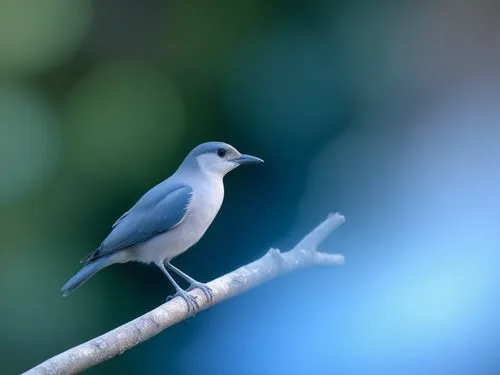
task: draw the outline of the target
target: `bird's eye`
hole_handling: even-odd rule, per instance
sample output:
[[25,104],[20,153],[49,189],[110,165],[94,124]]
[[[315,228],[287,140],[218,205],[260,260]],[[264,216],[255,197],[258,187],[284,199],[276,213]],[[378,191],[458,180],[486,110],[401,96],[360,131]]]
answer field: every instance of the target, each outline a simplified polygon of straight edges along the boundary
[[227,151],[226,149],[222,148],[221,148],[217,150],[217,155],[222,158],[226,155]]

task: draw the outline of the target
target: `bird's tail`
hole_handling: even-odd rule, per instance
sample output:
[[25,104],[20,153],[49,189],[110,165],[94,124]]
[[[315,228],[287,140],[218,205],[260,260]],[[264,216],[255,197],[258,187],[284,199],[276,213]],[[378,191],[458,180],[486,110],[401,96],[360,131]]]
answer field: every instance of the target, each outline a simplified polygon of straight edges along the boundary
[[113,263],[110,258],[112,257],[108,255],[98,258],[82,267],[62,288],[63,296],[67,296],[84,283],[99,271]]

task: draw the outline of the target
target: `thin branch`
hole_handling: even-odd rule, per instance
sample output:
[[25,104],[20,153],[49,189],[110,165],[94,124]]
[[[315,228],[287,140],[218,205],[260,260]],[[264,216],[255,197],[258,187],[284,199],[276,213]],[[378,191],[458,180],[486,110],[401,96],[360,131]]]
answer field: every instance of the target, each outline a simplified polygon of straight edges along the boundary
[[[147,340],[173,325],[178,323],[190,317],[186,304],[180,297],[176,297],[151,311],[100,336],[59,354],[49,359],[24,373],[26,375],[42,374],[47,375],[60,375],[73,374],[84,370],[110,359]],[[263,257],[236,270],[220,277],[207,284],[213,291],[215,304],[242,293],[278,276],[291,271],[310,266],[333,266],[343,264],[344,256],[337,254],[330,254],[316,251],[319,244],[335,229],[345,221],[344,216],[338,214],[332,214],[301,240],[292,250],[282,253],[277,249],[270,249]],[[207,309],[210,305],[205,296],[198,288],[190,292],[196,298],[201,310]]]

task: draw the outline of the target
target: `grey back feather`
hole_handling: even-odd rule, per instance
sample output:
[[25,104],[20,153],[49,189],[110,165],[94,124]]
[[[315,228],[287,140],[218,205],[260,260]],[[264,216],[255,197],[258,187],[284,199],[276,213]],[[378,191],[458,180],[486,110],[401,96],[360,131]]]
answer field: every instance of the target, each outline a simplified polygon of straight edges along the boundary
[[130,210],[126,212],[118,218],[112,226],[112,228],[114,228],[129,214]]
[[136,204],[116,221],[111,232],[96,250],[85,258],[82,262],[87,263],[95,259],[144,242],[175,227],[184,219],[192,196],[193,189],[186,184],[172,182],[171,177],[156,186],[143,195]]

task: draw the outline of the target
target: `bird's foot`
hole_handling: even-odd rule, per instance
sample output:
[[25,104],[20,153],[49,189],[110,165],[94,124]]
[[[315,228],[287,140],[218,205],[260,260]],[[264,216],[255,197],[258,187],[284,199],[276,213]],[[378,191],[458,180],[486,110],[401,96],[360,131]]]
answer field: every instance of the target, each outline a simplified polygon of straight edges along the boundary
[[187,290],[188,291],[190,291],[196,288],[199,288],[203,293],[206,297],[208,302],[209,303],[213,302],[214,298],[214,295],[212,289],[205,284],[200,282],[193,282]]
[[181,290],[176,293],[176,294],[169,296],[166,300],[168,301],[178,296],[182,298],[186,303],[188,308],[188,312],[194,314],[199,308],[199,306],[196,300],[196,297],[191,295],[185,291]]

